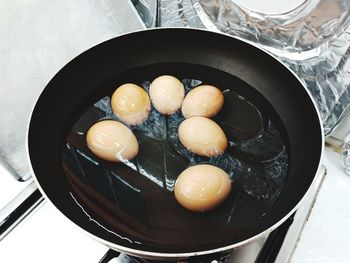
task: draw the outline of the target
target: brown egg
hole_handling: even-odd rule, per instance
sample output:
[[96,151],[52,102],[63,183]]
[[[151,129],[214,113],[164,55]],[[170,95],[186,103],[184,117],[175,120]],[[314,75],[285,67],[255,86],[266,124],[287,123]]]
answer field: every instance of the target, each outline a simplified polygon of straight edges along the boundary
[[139,148],[138,141],[133,133],[130,129],[120,122],[112,120],[105,120],[98,122],[91,126],[87,133],[86,140],[88,148],[97,156],[105,160],[115,162],[119,162],[133,159],[137,155]]
[[209,85],[200,85],[189,92],[186,96],[183,102],[182,107],[182,113],[185,118],[196,116],[201,116],[209,118],[217,114],[221,109],[224,103],[224,97],[221,91],[217,88],[213,86]]
[[143,123],[147,118],[151,108],[151,105],[149,97],[147,93],[143,88],[131,83],[127,83],[122,85],[116,89],[111,98],[111,106],[113,111],[117,116],[121,120],[125,123],[131,125],[138,125]]
[[208,157],[215,156],[221,154],[226,150],[227,146],[227,139],[222,129],[215,122],[210,119],[203,117],[190,117],[192,118],[185,119],[180,125],[178,130],[180,142],[190,151],[199,155]]
[[206,211],[214,208],[221,204],[229,195],[231,191],[231,182],[229,177],[225,171],[215,166],[204,164],[203,164],[190,167],[183,171],[176,180],[174,191],[175,197],[182,206],[191,211],[200,212]]
[[152,81],[149,92],[152,103],[157,110],[162,114],[169,115],[179,110],[181,106],[184,99],[185,90],[183,85],[181,81],[176,78],[168,75],[164,75],[159,77]]

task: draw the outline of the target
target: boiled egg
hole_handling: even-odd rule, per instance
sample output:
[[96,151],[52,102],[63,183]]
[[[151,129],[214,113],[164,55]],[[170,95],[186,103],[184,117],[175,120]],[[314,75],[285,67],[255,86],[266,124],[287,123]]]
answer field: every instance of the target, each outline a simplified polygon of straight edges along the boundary
[[223,131],[220,126],[210,119],[203,117],[196,116],[184,120],[179,126],[178,130],[179,138],[184,147],[190,151],[199,155],[208,157],[215,156],[221,154],[226,150],[227,146],[227,139]]
[[151,100],[155,108],[161,113],[166,115],[170,115],[180,109],[181,106],[184,99],[185,92],[184,87],[181,81],[176,78],[172,76],[167,75],[163,75],[153,80],[150,86],[149,92]]
[[186,96],[183,102],[182,107],[182,113],[185,118],[196,116],[201,116],[209,118],[215,115],[220,111],[223,106],[224,102],[224,97],[222,92],[217,88],[213,86],[209,85],[200,85],[189,92]]
[[229,177],[225,171],[217,167],[206,164],[202,164],[189,167],[180,174],[176,181],[174,190],[175,198],[182,206],[191,211],[200,212],[206,211],[214,208],[221,204],[229,195],[231,191],[231,182]]
[[126,126],[122,123],[117,121],[111,120],[104,120],[98,122],[91,126],[87,133],[86,140],[87,146],[94,154],[102,159],[113,162],[121,162],[133,159],[137,155],[139,148],[138,142],[135,136],[131,130]]
[[127,83],[120,86],[116,89],[111,98],[111,106],[113,111],[117,116],[120,120],[127,124],[132,125],[138,125],[143,123],[147,118],[151,109],[151,105],[149,97],[146,91],[141,87],[137,85],[131,83]]

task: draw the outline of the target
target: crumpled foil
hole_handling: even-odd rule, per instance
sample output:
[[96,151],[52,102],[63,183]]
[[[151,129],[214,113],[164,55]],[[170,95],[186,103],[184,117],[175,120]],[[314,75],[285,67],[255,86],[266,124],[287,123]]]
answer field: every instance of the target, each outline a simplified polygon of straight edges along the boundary
[[138,9],[140,14],[147,13],[148,25],[163,27],[183,27],[206,28],[210,30],[222,32],[248,40],[257,44],[264,49],[276,56],[298,75],[301,80],[309,90],[314,98],[322,118],[325,134],[328,135],[346,116],[350,111],[350,33],[349,0],[307,0],[300,6],[286,13],[280,14],[264,14],[251,11],[237,5],[231,0],[158,0],[153,16],[151,10],[146,7],[155,2],[151,0],[138,0],[144,5],[144,10]]

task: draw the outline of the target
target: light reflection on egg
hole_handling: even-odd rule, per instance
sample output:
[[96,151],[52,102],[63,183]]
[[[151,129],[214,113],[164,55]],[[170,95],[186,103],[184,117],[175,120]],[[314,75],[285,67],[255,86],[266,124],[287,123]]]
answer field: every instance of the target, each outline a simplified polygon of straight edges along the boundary
[[181,81],[176,78],[172,76],[166,75],[158,77],[152,81],[149,92],[152,103],[155,108],[162,114],[169,115],[179,110],[181,106],[184,99],[185,92],[184,87]]
[[202,164],[189,167],[180,174],[175,184],[174,192],[176,200],[184,207],[189,210],[197,212],[203,212],[214,208],[221,204],[229,195],[231,191],[231,182],[229,177],[225,171],[217,167],[206,164]]
[[200,85],[189,92],[186,96],[183,102],[182,107],[182,113],[185,118],[196,116],[201,116],[209,118],[215,115],[220,111],[223,106],[224,102],[224,97],[222,92],[217,88],[213,86],[209,85]]
[[88,148],[97,156],[105,160],[113,162],[118,162],[130,160],[134,158],[137,154],[139,149],[138,141],[133,133],[130,129],[120,122],[112,120],[104,120],[99,122],[98,122],[91,126],[87,133],[86,140]]
[[192,118],[185,119],[179,126],[178,132],[181,143],[190,151],[199,155],[209,157],[219,155],[223,153],[226,149],[228,144],[227,139],[225,134],[218,124],[211,120],[207,118],[203,117],[190,117]]
[[146,91],[141,87],[131,83],[127,83],[122,85],[116,89],[112,96],[111,101],[111,106],[113,111],[117,116],[121,120],[125,123],[131,125],[137,125],[141,124],[145,121],[149,114],[151,107],[150,99]]

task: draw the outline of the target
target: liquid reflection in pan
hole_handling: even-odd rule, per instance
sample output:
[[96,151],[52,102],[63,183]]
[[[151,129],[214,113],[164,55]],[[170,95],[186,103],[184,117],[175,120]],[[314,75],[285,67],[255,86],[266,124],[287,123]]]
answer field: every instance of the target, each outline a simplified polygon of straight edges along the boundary
[[[139,154],[132,160],[121,163],[111,163],[98,158],[85,145],[86,132],[91,125],[103,119],[113,119],[121,121],[112,113],[109,96],[104,97],[95,103],[77,120],[68,136],[63,164],[72,189],[72,194],[75,200],[82,209],[105,230],[140,243],[147,242],[151,244],[155,241],[165,242],[172,246],[180,246],[187,243],[193,245],[203,238],[203,234],[199,236],[199,232],[211,228],[204,233],[208,243],[227,233],[233,235],[244,227],[251,228],[268,212],[282,190],[288,167],[286,145],[281,135],[268,116],[246,99],[232,90],[224,87],[223,92],[225,100],[224,108],[214,118],[228,136],[230,144],[229,149],[223,154],[213,157],[203,157],[190,152],[181,144],[178,134],[178,126],[184,119],[180,111],[168,116],[162,115],[153,107],[146,121],[141,125],[129,126],[134,132],[139,142]],[[189,166],[207,162],[225,170],[233,182],[233,190],[228,199],[223,205],[209,212],[198,214],[185,210],[174,200],[173,189],[177,176]],[[182,79],[187,93],[196,86],[202,84],[201,80],[189,79]],[[140,84],[147,92],[149,89],[149,81],[145,81]],[[176,230],[183,235],[170,235],[169,230]],[[244,118],[250,118],[249,126]],[[130,229],[131,224],[137,231]],[[251,209],[246,209],[247,202]],[[245,113],[243,119],[241,112]]]

